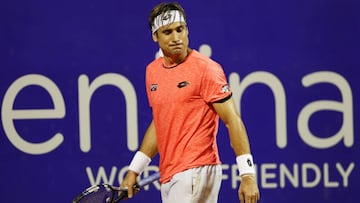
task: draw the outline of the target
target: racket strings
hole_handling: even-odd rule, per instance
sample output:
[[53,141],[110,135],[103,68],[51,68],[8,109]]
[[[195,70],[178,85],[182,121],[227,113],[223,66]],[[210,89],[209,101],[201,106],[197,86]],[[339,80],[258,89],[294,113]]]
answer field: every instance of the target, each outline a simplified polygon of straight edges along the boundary
[[111,188],[102,186],[97,189],[90,192],[84,192],[86,193],[77,200],[72,203],[110,203],[114,201],[115,195],[115,190],[114,192]]

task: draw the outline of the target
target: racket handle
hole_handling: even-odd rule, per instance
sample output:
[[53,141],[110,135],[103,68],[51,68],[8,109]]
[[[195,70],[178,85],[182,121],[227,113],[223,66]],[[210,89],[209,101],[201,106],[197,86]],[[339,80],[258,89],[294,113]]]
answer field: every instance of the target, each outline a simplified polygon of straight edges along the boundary
[[[128,198],[128,189],[122,189],[120,195],[119,195],[110,203],[118,203],[120,201]],[[138,190],[138,192],[140,188],[137,184],[133,186],[134,191],[135,190]]]
[[140,188],[153,182],[157,180],[159,180],[160,176],[160,173],[158,172],[155,173],[145,178],[140,180],[135,186],[136,187]]
[[121,200],[126,199],[128,196],[128,191],[127,190],[123,190],[119,196],[114,200],[110,203],[117,203]]
[[[157,172],[143,179],[142,179],[137,183],[133,186],[134,191],[135,190],[138,190],[143,187],[157,180],[159,180],[160,176],[160,174],[161,173]],[[112,203],[117,203],[121,200],[126,199],[128,197],[128,193],[127,189],[123,189],[121,193]]]

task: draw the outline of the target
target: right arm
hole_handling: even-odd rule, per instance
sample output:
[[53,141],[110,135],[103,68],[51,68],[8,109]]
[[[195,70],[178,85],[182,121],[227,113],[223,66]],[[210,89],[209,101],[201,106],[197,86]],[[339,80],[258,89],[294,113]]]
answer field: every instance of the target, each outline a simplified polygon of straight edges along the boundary
[[[154,122],[155,121],[152,121],[149,126],[142,141],[142,143],[139,151],[140,151],[150,158],[153,158],[158,152],[155,127]],[[128,172],[123,181],[122,180],[121,188],[123,188],[127,187],[128,189],[128,197],[130,198],[133,196],[134,192],[132,187],[135,185],[137,178],[139,174],[131,170],[128,170]]]
[[153,158],[158,152],[155,127],[154,122],[155,121],[152,121],[149,126],[146,132],[141,145],[140,150],[142,152],[148,156],[148,157]]

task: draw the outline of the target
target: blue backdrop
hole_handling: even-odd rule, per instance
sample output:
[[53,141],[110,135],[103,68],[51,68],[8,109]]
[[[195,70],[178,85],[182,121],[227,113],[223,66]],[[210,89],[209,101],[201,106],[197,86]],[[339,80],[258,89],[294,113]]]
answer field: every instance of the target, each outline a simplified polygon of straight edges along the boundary
[[[131,1],[109,0],[105,1],[85,0],[70,1],[20,0],[2,0],[0,4],[0,99],[1,108],[0,141],[0,202],[53,202],[60,203],[69,202],[81,191],[90,185],[104,182],[117,185],[121,182],[128,163],[139,146],[152,115],[147,102],[144,84],[145,65],[156,57],[158,46],[152,41],[147,22],[148,14],[157,1]],[[187,11],[190,41],[190,46],[222,64],[234,94],[234,98],[247,128],[257,168],[257,176],[263,203],[342,202],[356,202],[357,183],[360,179],[359,166],[359,120],[360,84],[359,80],[360,26],[360,2],[355,0],[274,0],[226,1],[179,1]],[[218,139],[224,173],[219,202],[237,202],[237,189],[239,184],[233,151],[230,146],[226,128],[221,124]],[[160,202],[159,184],[152,184],[128,202]],[[143,175],[146,176],[157,169],[158,160],[154,159]]]

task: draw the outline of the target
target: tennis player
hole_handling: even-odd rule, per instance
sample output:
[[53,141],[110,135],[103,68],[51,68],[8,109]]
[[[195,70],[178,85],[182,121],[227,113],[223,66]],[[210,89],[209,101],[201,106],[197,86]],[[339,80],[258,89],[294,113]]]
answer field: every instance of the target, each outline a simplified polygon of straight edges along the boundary
[[260,197],[259,191],[255,177],[255,171],[246,130],[232,99],[232,94],[222,68],[219,64],[189,47],[188,30],[184,9],[177,3],[162,3],[153,8],[149,17],[149,22],[154,42],[157,42],[162,51],[164,56],[155,60],[148,65],[146,71],[146,88],[149,103],[152,109],[153,119],[146,132],[139,151],[134,156],[130,164],[128,172],[120,187],[129,187],[128,195],[130,199],[134,193],[131,186],[135,184],[137,178],[155,155],[159,153],[160,159],[159,165],[162,203],[197,203],[201,202],[216,203],[221,183],[222,173],[216,140],[219,118],[223,121],[228,130],[232,147],[235,153],[234,159],[237,163],[241,178],[241,183],[238,192],[240,203],[256,203]]

